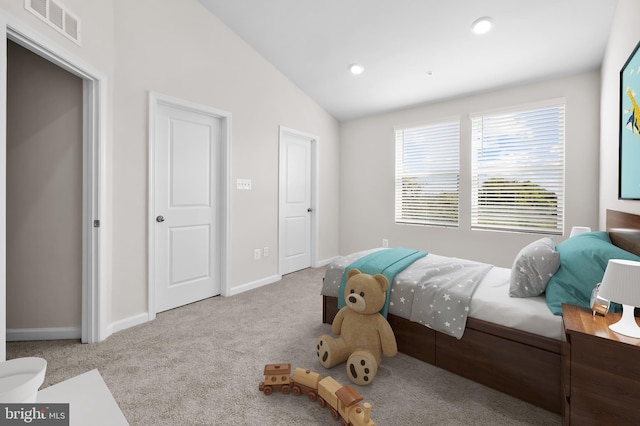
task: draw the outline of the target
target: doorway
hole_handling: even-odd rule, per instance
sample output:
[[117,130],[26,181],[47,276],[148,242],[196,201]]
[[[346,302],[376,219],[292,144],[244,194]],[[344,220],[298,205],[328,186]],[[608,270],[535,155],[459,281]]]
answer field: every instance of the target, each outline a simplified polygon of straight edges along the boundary
[[316,161],[317,137],[300,131],[281,127],[280,131],[279,154],[279,274],[283,275],[310,267],[315,263],[315,253],[316,227],[319,208],[317,201],[317,181],[316,177],[317,169]]
[[[8,15],[0,15],[0,82],[0,104],[7,105],[7,42],[10,40],[76,76],[82,79],[82,221],[82,286],[81,339],[83,343],[91,343],[100,341],[107,337],[107,300],[106,277],[108,260],[107,239],[102,237],[110,220],[105,213],[106,186],[105,169],[106,158],[105,151],[107,106],[106,97],[106,76],[67,52],[47,38],[42,36],[20,21]],[[7,309],[6,288],[6,171],[6,155],[7,151],[6,130],[6,115],[0,118],[0,361],[6,360],[6,313]]]
[[81,79],[12,41],[7,42],[7,287],[7,341],[27,340],[80,339],[82,319],[82,229],[80,225],[82,221],[82,100],[83,84]]

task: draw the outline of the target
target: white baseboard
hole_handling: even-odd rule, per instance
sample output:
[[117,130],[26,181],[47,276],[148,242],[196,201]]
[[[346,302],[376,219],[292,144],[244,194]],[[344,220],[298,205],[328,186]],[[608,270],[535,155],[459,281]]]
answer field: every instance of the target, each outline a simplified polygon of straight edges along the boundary
[[[111,323],[106,330],[106,338],[115,333],[144,323],[150,321],[149,313],[145,312],[140,314]],[[269,277],[232,288],[228,296],[232,296],[253,289],[279,281],[282,277],[279,275],[274,275]]]
[[316,263],[312,266],[315,268],[326,266],[332,263],[338,259],[340,258],[340,256],[336,256],[334,257],[322,260],[316,261]]
[[81,327],[55,327],[51,328],[31,328],[9,329],[6,330],[6,341],[28,341],[51,340],[80,339],[82,332]]
[[105,338],[116,332],[136,326],[144,323],[149,321],[149,316],[147,312],[138,314],[112,323],[108,326],[106,332],[107,336]]
[[231,296],[235,295],[257,288],[276,282],[281,280],[282,276],[278,274],[279,275],[274,275],[255,281],[231,288],[227,296]]

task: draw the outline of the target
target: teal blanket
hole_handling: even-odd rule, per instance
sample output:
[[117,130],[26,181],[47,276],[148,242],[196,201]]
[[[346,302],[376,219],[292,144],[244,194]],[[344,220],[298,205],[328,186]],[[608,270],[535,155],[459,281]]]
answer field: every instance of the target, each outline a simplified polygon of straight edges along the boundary
[[385,275],[389,282],[389,286],[384,307],[379,312],[387,319],[391,290],[395,276],[415,261],[426,256],[427,252],[403,248],[394,248],[377,251],[361,258],[355,261],[345,268],[339,288],[338,293],[338,310],[347,305],[344,296],[344,291],[346,284],[346,279],[348,271],[352,269],[357,269],[364,273],[372,275],[379,274]]

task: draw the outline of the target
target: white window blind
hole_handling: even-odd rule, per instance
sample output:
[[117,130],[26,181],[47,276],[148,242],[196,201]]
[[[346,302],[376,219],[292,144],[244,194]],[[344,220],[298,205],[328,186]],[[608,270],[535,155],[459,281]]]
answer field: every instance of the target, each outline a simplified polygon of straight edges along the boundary
[[459,204],[459,160],[460,124],[459,120],[416,127],[395,129],[396,140],[395,217],[396,223],[424,224],[446,226],[458,226]]
[[565,107],[563,103],[538,108],[506,113],[472,116],[472,229],[491,229],[554,234],[562,234],[564,209],[564,156],[565,134]]

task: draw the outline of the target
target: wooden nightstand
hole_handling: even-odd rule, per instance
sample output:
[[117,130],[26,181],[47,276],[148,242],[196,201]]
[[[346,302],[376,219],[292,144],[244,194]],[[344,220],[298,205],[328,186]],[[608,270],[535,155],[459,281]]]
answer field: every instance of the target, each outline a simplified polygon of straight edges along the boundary
[[621,315],[609,313],[605,316],[593,316],[589,309],[563,304],[564,336],[566,340],[563,346],[563,389],[565,400],[564,425],[631,425],[640,423],[640,340],[615,333],[609,330],[608,325],[618,320]]

